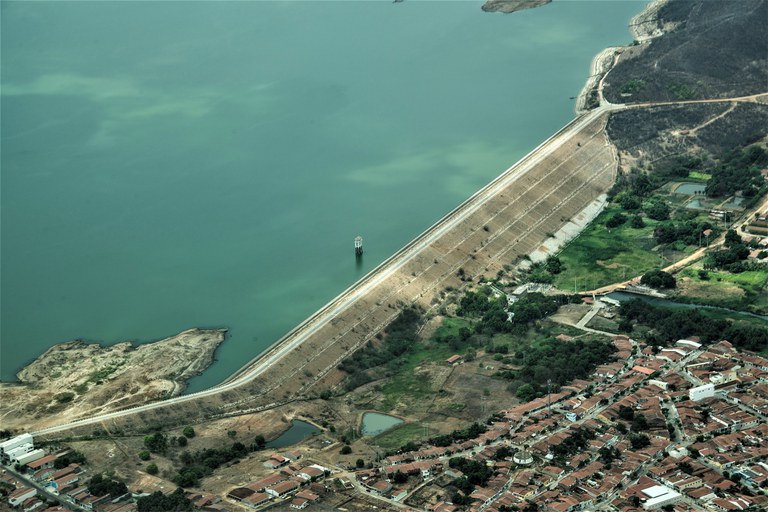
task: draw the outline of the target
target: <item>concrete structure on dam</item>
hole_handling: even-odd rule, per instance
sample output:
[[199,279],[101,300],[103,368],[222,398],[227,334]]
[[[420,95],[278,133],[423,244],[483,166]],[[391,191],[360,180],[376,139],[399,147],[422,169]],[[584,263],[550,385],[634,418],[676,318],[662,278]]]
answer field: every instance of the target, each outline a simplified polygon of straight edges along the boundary
[[59,426],[35,425],[36,435],[54,436],[88,434],[98,429],[129,431],[151,425],[189,424],[199,420],[263,410],[300,398],[314,396],[337,385],[342,377],[337,367],[338,363],[381,331],[398,313],[403,305],[416,303],[428,308],[446,287],[460,288],[468,278],[476,281],[480,276],[493,277],[506,265],[512,265],[525,256],[541,252],[555,233],[575,224],[583,225],[600,210],[597,200],[614,184],[617,165],[616,154],[604,131],[609,112],[601,108],[577,118],[370,273],[300,325],[222,384],[205,391]]

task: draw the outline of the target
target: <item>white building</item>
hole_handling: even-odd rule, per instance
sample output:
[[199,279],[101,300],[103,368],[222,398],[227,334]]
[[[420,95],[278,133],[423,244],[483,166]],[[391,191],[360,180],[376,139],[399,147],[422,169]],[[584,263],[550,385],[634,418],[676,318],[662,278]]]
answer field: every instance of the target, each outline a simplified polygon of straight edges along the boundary
[[45,450],[41,449],[37,449],[29,452],[16,458],[15,463],[22,465],[35,461],[44,457],[46,454]]
[[668,505],[676,503],[682,499],[682,495],[670,488],[663,485],[656,485],[642,490],[642,493],[649,497],[643,504],[643,508],[646,510],[653,510]]
[[0,457],[5,457],[8,452],[22,446],[27,444],[32,445],[33,443],[33,436],[30,434],[22,434],[4,442],[0,443]]
[[11,506],[15,507],[19,505],[27,499],[37,495],[37,490],[33,488],[26,488],[22,487],[14,491],[9,495],[8,502]]
[[702,346],[701,344],[694,341],[683,339],[679,340],[677,340],[676,344],[679,345],[689,347],[694,349],[698,349]]
[[26,444],[21,446],[20,446],[6,452],[5,457],[12,464],[17,463],[19,458],[35,450],[33,444]]
[[699,401],[708,398],[714,397],[715,393],[715,389],[714,384],[711,383],[689,389],[689,396],[690,400],[695,401]]

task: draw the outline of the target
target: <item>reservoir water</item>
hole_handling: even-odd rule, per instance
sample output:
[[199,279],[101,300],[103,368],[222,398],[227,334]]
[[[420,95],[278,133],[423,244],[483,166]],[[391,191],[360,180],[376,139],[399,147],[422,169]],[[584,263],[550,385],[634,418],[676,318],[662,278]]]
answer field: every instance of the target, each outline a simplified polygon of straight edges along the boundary
[[[195,326],[230,327],[230,336],[217,353],[217,363],[190,384],[197,391],[226,377],[573,118],[573,102],[587,76],[592,57],[606,46],[630,42],[627,21],[645,5],[636,1],[558,1],[544,7],[507,15],[482,13],[479,2],[383,1],[359,2],[2,2],[0,249],[0,376],[4,381],[53,344],[77,338],[108,343],[131,339],[146,343]],[[354,264],[353,238],[362,234],[365,252],[361,265]]]
[[402,419],[390,415],[374,412],[363,413],[361,429],[362,435],[367,436],[372,436],[377,435],[398,425],[403,423]]
[[265,449],[277,449],[296,444],[311,436],[319,434],[322,430],[308,422],[297,420],[292,420],[290,428],[278,437],[265,445]]

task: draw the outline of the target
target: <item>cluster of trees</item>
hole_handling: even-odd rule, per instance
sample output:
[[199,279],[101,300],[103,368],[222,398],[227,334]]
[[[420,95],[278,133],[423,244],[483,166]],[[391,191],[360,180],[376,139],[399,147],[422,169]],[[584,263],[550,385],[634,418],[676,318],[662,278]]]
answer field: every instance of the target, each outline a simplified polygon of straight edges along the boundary
[[482,462],[461,457],[454,457],[449,460],[449,466],[464,473],[463,477],[455,479],[451,485],[455,486],[465,495],[469,495],[474,490],[475,486],[485,486],[493,475],[493,470],[488,466]]
[[719,165],[708,171],[712,175],[706,185],[706,195],[713,197],[722,197],[741,191],[743,196],[748,198],[755,197],[765,190],[765,183],[759,171],[768,165],[768,152],[760,146],[751,146],[745,149],[735,149],[727,152],[721,156]]
[[434,446],[443,447],[448,446],[454,443],[459,443],[476,437],[487,431],[487,427],[479,423],[474,423],[463,429],[458,429],[453,431],[449,434],[440,435],[429,439],[428,443]]
[[589,446],[589,441],[595,439],[596,435],[592,430],[585,428],[580,428],[573,433],[561,443],[552,447],[552,451],[556,458],[564,459],[572,456],[585,449]]
[[554,277],[564,271],[565,269],[561,260],[556,256],[551,255],[543,262],[538,262],[531,265],[527,272],[529,282],[530,281],[540,283],[551,283],[554,281]]
[[404,309],[388,326],[383,342],[377,346],[371,342],[342,361],[338,368],[349,375],[346,384],[348,390],[354,389],[372,380],[372,376],[366,370],[387,364],[390,370],[395,370],[402,361],[401,357],[406,354],[415,350],[418,345],[418,337],[417,332],[419,323],[422,317],[422,312],[416,305]]
[[631,422],[631,428],[633,432],[638,433],[647,431],[649,427],[648,421],[643,413],[637,413],[631,408],[627,406],[621,405],[618,410],[618,414],[621,419]]
[[495,375],[511,381],[511,386],[522,401],[529,401],[545,394],[547,390],[547,381],[551,379],[554,388],[550,390],[556,392],[559,388],[572,380],[589,376],[597,365],[611,361],[616,348],[609,341],[598,339],[584,339],[578,338],[563,344],[553,339],[545,340],[516,354],[516,363],[522,367],[517,371],[509,370],[499,372]]
[[172,477],[175,484],[181,487],[196,486],[201,478],[210,474],[214,470],[222,465],[246,456],[250,452],[262,449],[265,443],[263,436],[258,436],[251,445],[247,446],[241,442],[235,442],[228,448],[198,450],[194,452],[186,451],[182,452],[180,457],[183,467]]
[[768,349],[768,329],[751,324],[736,323],[725,319],[713,318],[706,316],[698,309],[688,309],[682,310],[655,306],[641,300],[623,301],[618,311],[626,321],[634,321],[646,325],[653,326],[655,333],[649,334],[648,341],[654,344],[666,345],[671,341],[694,335],[699,336],[704,343],[727,340],[736,347],[752,351],[759,352]]
[[183,488],[177,488],[174,492],[168,495],[163,494],[161,491],[157,491],[148,496],[137,499],[137,506],[138,512],[191,512],[193,509],[192,502],[185,497]]
[[745,244],[740,236],[733,229],[729,229],[726,233],[725,240],[725,249],[714,251],[708,254],[704,265],[705,269],[720,269],[735,273],[738,273],[753,269],[751,265],[745,261],[748,257],[750,253],[749,247]]
[[631,433],[628,438],[630,442],[632,449],[638,450],[646,447],[650,445],[650,438],[645,434]]
[[160,432],[156,432],[145,436],[143,441],[145,446],[150,452],[155,453],[166,453],[168,446],[168,437],[164,434]]
[[621,458],[621,453],[616,447],[610,446],[604,446],[598,450],[600,460],[606,465],[610,465],[613,461]]
[[54,462],[54,469],[60,469],[64,468],[72,464],[84,464],[87,462],[84,454],[76,450],[72,450],[57,458]]
[[[488,335],[503,333],[509,333],[522,334],[526,332],[532,322],[546,317],[556,312],[560,305],[568,301],[568,296],[546,296],[540,293],[529,293],[520,298],[507,309],[507,302],[504,297],[488,301],[482,317],[476,325],[476,332]],[[512,313],[512,318],[508,320],[507,310]]]
[[709,239],[714,239],[719,232],[716,225],[708,220],[688,219],[686,220],[666,221],[657,225],[654,231],[654,237],[657,243],[662,244],[668,244],[677,242],[681,242],[687,245],[698,245],[707,241],[703,237],[703,232],[710,228],[713,232]]
[[89,492],[94,496],[103,496],[108,495],[113,499],[120,497],[128,493],[127,486],[123,482],[112,479],[111,477],[100,474],[95,474],[90,480],[88,486]]
[[672,274],[659,270],[651,270],[643,275],[641,278],[641,284],[655,288],[662,289],[672,289],[676,287],[676,280]]

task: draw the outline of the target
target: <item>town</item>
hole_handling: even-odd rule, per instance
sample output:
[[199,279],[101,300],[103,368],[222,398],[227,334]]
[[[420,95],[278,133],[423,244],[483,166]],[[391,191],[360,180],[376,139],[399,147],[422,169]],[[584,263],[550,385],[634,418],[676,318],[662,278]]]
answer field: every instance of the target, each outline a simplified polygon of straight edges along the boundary
[[[597,367],[590,380],[577,380],[557,392],[507,410],[496,411],[487,421],[454,436],[455,440],[444,446],[419,445],[418,449],[388,456],[369,467],[342,467],[305,459],[300,448],[275,453],[259,452],[266,475],[229,490],[224,497],[187,492],[186,497],[198,510],[301,509],[315,505],[318,510],[366,510],[370,507],[441,512],[532,510],[563,512],[579,510],[683,510],[706,511],[759,510],[768,506],[763,490],[768,484],[766,413],[768,409],[768,358],[739,352],[726,340],[705,346],[695,337],[679,340],[668,348],[643,346],[625,335],[612,336],[617,361]],[[19,471],[3,473],[3,488],[9,490],[7,503],[25,511],[91,510],[109,512],[139,510],[133,493],[94,495],[92,475],[76,462],[68,463],[68,452],[49,454],[34,447],[32,436],[22,435],[0,444],[1,457]],[[44,508],[53,496],[68,505]]]

